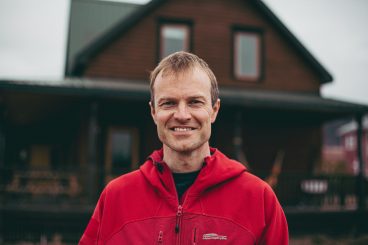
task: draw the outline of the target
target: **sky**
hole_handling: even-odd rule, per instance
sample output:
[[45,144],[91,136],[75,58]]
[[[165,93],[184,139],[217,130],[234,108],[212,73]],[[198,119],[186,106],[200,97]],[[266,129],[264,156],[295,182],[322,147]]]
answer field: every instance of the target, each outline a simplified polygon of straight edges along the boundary
[[[368,104],[368,29],[365,25],[368,21],[368,0],[263,0],[267,5],[323,66],[332,74],[334,81],[322,87],[322,96],[356,103]],[[65,66],[68,24],[69,20],[70,0],[0,0],[0,79],[9,79],[13,80],[24,79],[57,80],[63,78]],[[144,3],[148,0],[131,0],[131,2],[139,2]]]

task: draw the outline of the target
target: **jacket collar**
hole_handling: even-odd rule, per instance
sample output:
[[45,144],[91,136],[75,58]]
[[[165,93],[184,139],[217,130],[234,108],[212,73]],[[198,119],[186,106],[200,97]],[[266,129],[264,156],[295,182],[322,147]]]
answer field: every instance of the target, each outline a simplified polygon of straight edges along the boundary
[[[216,148],[210,148],[211,156],[205,157],[203,167],[193,185],[190,187],[188,195],[199,195],[211,187],[226,181],[237,176],[246,171],[245,166],[238,162],[227,157]],[[176,198],[176,192],[171,171],[165,162],[163,162],[163,149],[161,149],[153,152],[145,163],[139,168],[145,177],[151,184],[156,189],[164,196],[172,198]]]

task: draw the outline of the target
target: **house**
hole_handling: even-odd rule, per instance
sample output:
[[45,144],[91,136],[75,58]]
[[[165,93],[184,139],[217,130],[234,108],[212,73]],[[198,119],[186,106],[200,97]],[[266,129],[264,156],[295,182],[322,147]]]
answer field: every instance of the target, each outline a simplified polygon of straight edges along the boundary
[[332,121],[324,124],[322,131],[323,131],[322,161],[321,172],[328,174],[348,174],[346,161],[345,157],[345,153],[343,147],[341,143],[341,138],[338,134],[338,129],[343,125],[349,122],[352,119],[350,118],[346,119],[341,119]]
[[[357,139],[358,124],[354,121],[350,121],[352,122],[347,123],[339,128],[338,132],[341,139],[341,146],[343,150],[345,156],[345,160],[347,164],[348,172],[354,175],[358,175],[360,171],[359,158]],[[362,138],[361,147],[362,151],[361,153],[365,163],[368,161],[368,117],[364,117],[362,123],[362,129],[364,131],[360,134]],[[365,176],[368,176],[368,167],[366,164],[363,172]]]
[[[334,101],[323,100],[320,96],[320,85],[333,81],[332,77],[325,69],[302,45],[261,1],[220,1],[152,1],[119,23],[102,37],[89,45],[78,55],[70,76],[92,79],[105,79],[123,82],[128,81],[138,84],[147,84],[149,71],[153,69],[162,57],[176,50],[185,50],[193,52],[204,58],[214,70],[219,82],[222,101],[222,111],[215,126],[215,133],[210,142],[234,158],[246,160],[249,166],[256,174],[266,177],[270,175],[278,155],[283,155],[282,164],[282,174],[311,173],[318,169],[321,162],[321,126],[324,121],[339,116],[353,116],[357,114],[351,110],[344,115],[343,109],[337,113],[329,110]],[[152,128],[147,132],[152,142],[146,142],[138,159],[144,158],[158,143]],[[278,193],[282,200],[286,203],[298,202],[289,191]],[[130,128],[139,134],[148,128]],[[116,123],[124,126],[126,118]],[[307,103],[306,108],[297,104],[298,102]],[[283,193],[288,193],[286,197],[282,197]],[[139,142],[146,141],[146,137]],[[281,182],[278,188],[282,189]],[[321,101],[311,102],[316,99]]]
[[[320,93],[321,85],[332,81],[332,76],[295,37],[262,1],[254,0],[196,0],[178,1],[154,0],[141,7],[133,6],[130,11],[119,14],[109,15],[109,7],[83,11],[86,7],[98,3],[76,0],[73,5],[83,17],[71,20],[70,33],[82,34],[75,25],[81,20],[90,20],[91,15],[98,19],[97,9],[105,9],[108,23],[100,29],[91,28],[91,35],[69,43],[66,79],[59,81],[0,81],[0,166],[2,170],[0,203],[3,222],[0,226],[6,241],[14,232],[30,227],[42,227],[36,232],[49,234],[58,230],[74,230],[76,238],[86,224],[100,191],[106,183],[116,176],[137,169],[150,153],[161,146],[149,112],[149,71],[153,69],[162,57],[176,50],[185,50],[193,52],[204,58],[214,71],[220,84],[221,111],[214,126],[210,145],[218,147],[226,154],[247,164],[252,172],[270,181],[284,207],[300,204],[300,182],[306,176],[312,176],[320,164],[322,137],[321,128],[324,122],[338,118],[349,117],[360,119],[368,110],[368,106],[321,98]],[[33,222],[23,222],[25,217],[30,217]],[[60,222],[50,223],[50,217]]]
[[[334,174],[345,174],[355,176],[360,173],[360,165],[357,136],[358,124],[355,120],[347,119],[335,120],[324,125],[324,141],[322,151],[323,167],[323,172]],[[367,162],[368,158],[368,148],[367,144],[368,132],[368,118],[366,115],[362,120],[361,131],[362,129],[361,138],[361,152],[364,162]],[[367,164],[363,172],[365,176],[368,176]]]
[[[85,48],[78,57],[70,75],[92,79],[127,80],[137,83],[147,82],[148,71],[152,70],[161,58],[176,48],[192,51],[205,59],[215,71],[224,95],[228,93],[234,98],[233,94],[242,90],[258,93],[261,101],[265,95],[284,97],[283,93],[295,93],[301,96],[318,96],[320,85],[333,79],[330,75],[260,1],[233,1],[229,2],[217,1],[199,3],[188,1],[184,3],[179,1],[153,1],[109,31],[105,36]],[[251,143],[242,149],[250,164],[254,163],[252,168],[265,173],[269,170],[278,151],[286,144],[296,145],[292,142],[282,142],[285,134],[289,133],[287,116],[279,119],[277,129],[267,131],[262,128],[261,120],[269,130],[268,123],[274,123],[275,117],[263,119],[258,110],[242,106],[242,110],[232,110],[233,106],[223,98],[223,111],[216,126],[220,128],[217,138],[213,138],[213,143],[230,155],[238,154],[229,142],[233,141],[234,122],[238,122],[244,127],[249,127],[248,131],[242,128],[242,134],[250,134],[239,137]],[[318,162],[320,134],[318,126],[302,130],[312,143],[314,154],[314,161]],[[297,157],[300,164],[295,165],[293,157],[286,153],[284,165],[292,171],[313,171],[312,161],[301,163],[300,156]],[[274,105],[264,105],[266,109],[278,114],[278,108],[272,108]],[[240,52],[250,53],[248,60],[242,60]],[[311,155],[307,152],[300,152],[305,155]],[[247,68],[244,64],[251,64]],[[250,132],[257,133],[252,136]],[[281,132],[284,128],[287,132]],[[299,141],[296,137],[293,141]],[[151,149],[143,152],[148,153]]]

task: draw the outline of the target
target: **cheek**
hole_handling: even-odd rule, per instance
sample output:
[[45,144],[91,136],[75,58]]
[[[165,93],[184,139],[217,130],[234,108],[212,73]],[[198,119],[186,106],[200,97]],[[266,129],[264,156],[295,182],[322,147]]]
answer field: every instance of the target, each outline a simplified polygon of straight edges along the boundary
[[204,123],[210,123],[212,122],[212,118],[211,115],[212,111],[207,109],[202,109],[204,110],[199,110],[194,113],[195,116],[194,116],[199,122]]
[[169,119],[170,118],[170,114],[165,112],[158,112],[157,114],[156,112],[155,118],[155,122],[157,126],[164,126]]

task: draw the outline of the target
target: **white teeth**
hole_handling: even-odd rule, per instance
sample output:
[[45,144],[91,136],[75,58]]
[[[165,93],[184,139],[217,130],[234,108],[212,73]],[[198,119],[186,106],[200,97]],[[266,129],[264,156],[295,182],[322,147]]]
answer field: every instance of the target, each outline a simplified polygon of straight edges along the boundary
[[174,128],[174,131],[184,132],[186,131],[190,131],[193,129],[189,128]]

